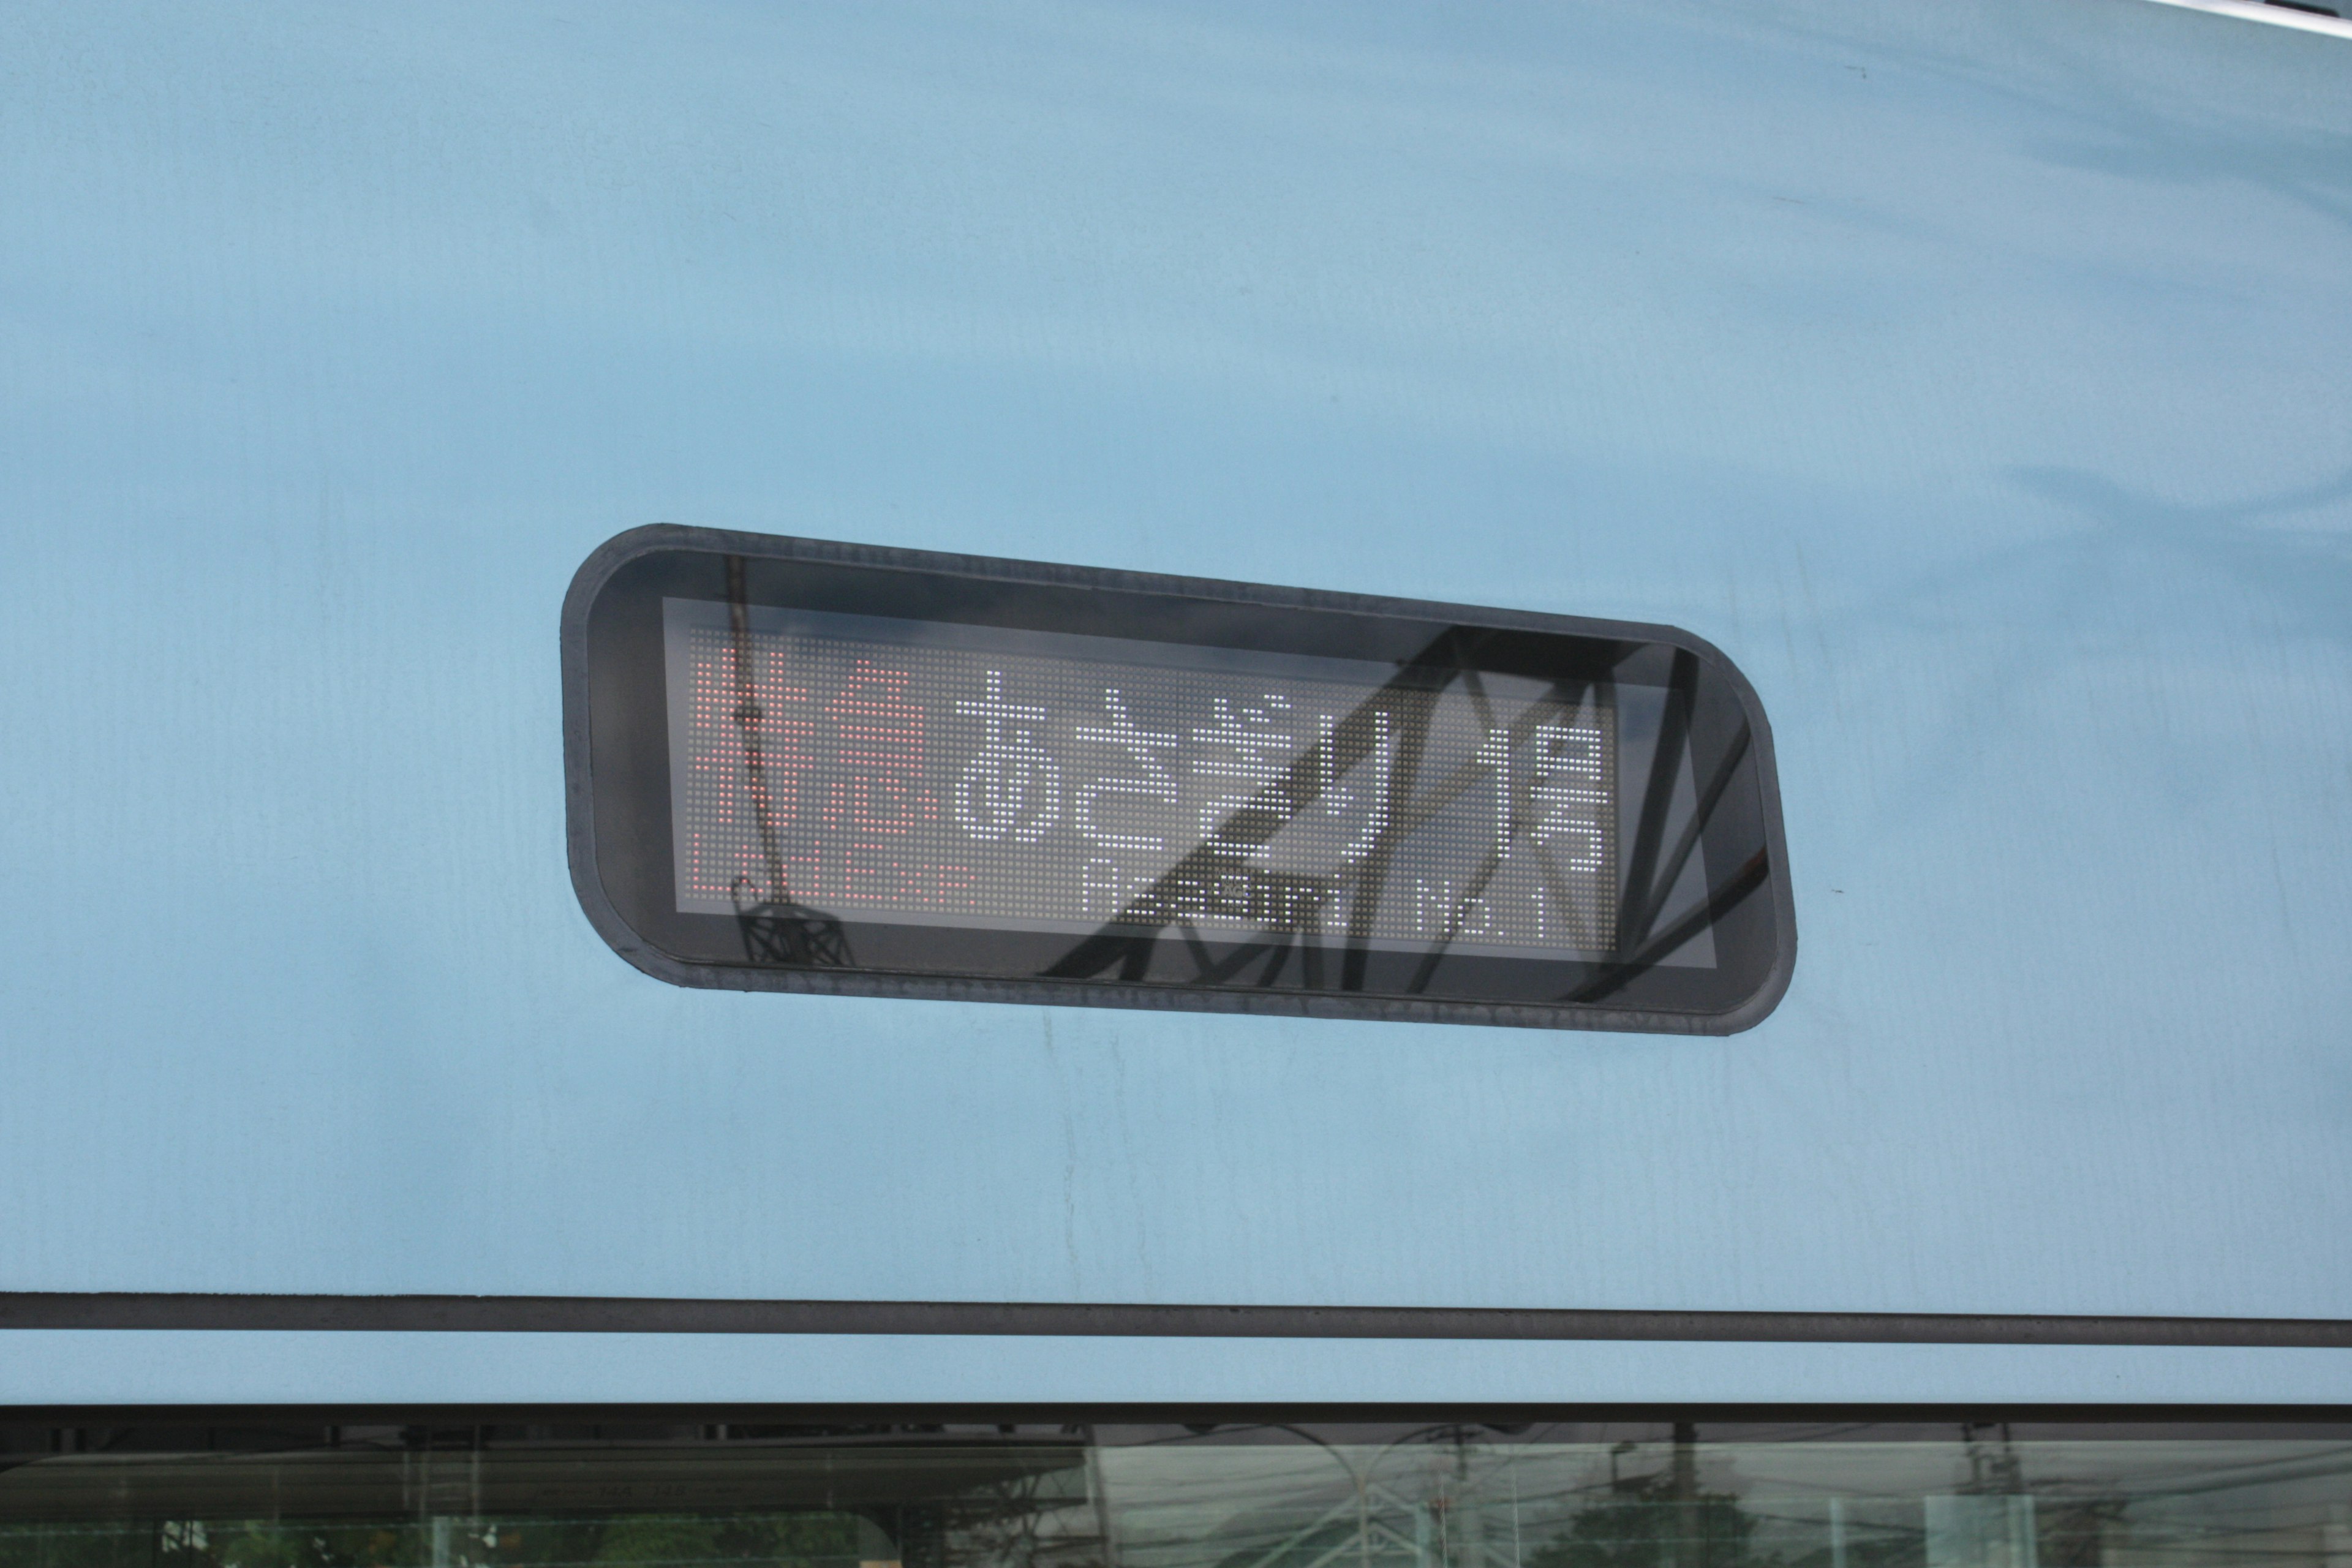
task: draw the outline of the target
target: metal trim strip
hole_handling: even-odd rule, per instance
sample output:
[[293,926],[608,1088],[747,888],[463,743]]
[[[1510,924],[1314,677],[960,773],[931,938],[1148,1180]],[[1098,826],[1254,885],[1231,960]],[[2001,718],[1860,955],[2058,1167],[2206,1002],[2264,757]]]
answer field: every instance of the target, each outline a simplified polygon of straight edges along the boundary
[[2352,1348],[2352,1320],[2079,1315],[1227,1305],[848,1301],[575,1297],[0,1291],[0,1329],[161,1330],[974,1336],[1605,1341]]

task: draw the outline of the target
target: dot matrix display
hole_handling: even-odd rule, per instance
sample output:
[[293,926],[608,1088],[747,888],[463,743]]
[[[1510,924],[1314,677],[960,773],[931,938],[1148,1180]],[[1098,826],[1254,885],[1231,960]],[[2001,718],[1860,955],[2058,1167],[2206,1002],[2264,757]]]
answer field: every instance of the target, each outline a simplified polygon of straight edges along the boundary
[[1391,665],[671,598],[664,600],[676,908],[682,913],[738,915],[785,908],[845,920],[1085,933],[1128,927],[1183,929],[1222,941],[1271,930],[1340,945],[1534,955],[1605,952],[1615,943],[1621,851],[1619,701],[1609,688],[1502,675],[1433,681]]
[[626,963],[669,984],[751,991],[1528,1026],[1738,1033],[1769,1014],[1786,990],[1796,945],[1769,728],[1755,692],[1719,650],[1672,626],[656,524],[609,540],[580,567],[562,613],[567,821],[572,880],[589,921]]

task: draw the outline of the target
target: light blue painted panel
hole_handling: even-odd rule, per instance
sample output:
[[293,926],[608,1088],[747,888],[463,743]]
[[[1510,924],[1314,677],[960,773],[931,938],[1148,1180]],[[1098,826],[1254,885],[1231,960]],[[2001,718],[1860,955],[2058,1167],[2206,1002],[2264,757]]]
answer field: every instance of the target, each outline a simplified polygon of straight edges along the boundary
[[725,1404],[923,1405],[947,1398],[982,1404],[1285,1405],[1313,1409],[1350,1403],[1491,1408],[1501,1405],[2046,1403],[2107,1405],[2337,1405],[2352,1403],[2352,1352],[2314,1349],[1860,1345],[1592,1342],[1294,1341],[1038,1337],[45,1331],[14,1331],[0,1349],[0,1404],[223,1405],[232,1403],[369,1405]]
[[[2352,42],[2124,0],[1606,5],[97,7],[18,0],[0,47],[0,1288],[2326,1315],[2352,1310]],[[575,907],[564,868],[555,620],[572,567],[609,533],[658,520],[1675,623],[1721,645],[1756,681],[1777,727],[1802,945],[1793,991],[1765,1026],[1725,1041],[677,992],[605,951]]]

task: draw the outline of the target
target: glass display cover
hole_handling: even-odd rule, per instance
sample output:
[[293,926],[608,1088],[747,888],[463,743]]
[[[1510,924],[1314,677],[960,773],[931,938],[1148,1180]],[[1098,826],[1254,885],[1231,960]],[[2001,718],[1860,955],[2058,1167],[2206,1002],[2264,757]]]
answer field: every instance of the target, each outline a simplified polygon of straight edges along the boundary
[[2337,1414],[2281,1420],[2011,1421],[1880,1409],[1846,1418],[1686,1418],[1650,1411],[1438,1410],[1412,1418],[1327,1420],[1301,1411],[1084,1413],[1069,1420],[1037,1412],[800,1413],[632,1409],[621,1421],[543,1410],[441,1414],[352,1410],[52,1415],[0,1431],[0,1568],[2343,1568],[2352,1541],[2352,1431]]
[[625,534],[583,568],[567,622],[576,874],[592,916],[642,968],[687,984],[1689,1029],[1752,1023],[1785,982],[1790,931],[1766,738],[1750,692],[1714,651],[1677,633],[1514,614],[667,529]]

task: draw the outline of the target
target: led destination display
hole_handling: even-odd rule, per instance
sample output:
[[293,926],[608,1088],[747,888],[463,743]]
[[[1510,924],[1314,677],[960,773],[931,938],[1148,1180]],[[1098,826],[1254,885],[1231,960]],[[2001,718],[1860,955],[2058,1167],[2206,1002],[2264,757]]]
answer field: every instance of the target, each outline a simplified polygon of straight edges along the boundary
[[1291,932],[1317,942],[1517,952],[1608,951],[1618,912],[1617,701],[1601,689],[1504,675],[1434,689],[1375,664],[670,599],[665,603],[677,906],[681,912],[737,915],[778,903],[917,924],[981,924],[1083,934],[1108,922]]
[[566,736],[573,880],[591,921],[631,963],[673,984],[748,989],[1559,1026],[1733,1031],[1765,1015],[1784,988],[1794,949],[1768,739],[1753,693],[1717,651],[1673,628],[660,526],[614,539],[582,567],[565,610]]

